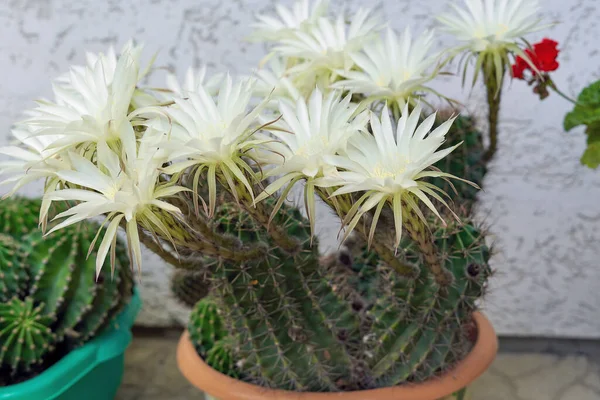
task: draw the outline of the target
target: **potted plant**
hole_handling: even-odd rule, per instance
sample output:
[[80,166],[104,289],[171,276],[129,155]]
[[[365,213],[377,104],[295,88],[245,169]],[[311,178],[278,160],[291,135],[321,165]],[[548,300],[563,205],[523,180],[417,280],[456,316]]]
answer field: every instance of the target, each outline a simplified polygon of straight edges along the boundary
[[[206,76],[206,70],[190,71],[183,85],[171,76],[166,89],[146,89],[139,82],[149,69],[140,67],[141,47],[128,43],[119,55],[88,55],[88,62],[55,82],[55,100],[42,102],[14,132],[21,145],[4,172],[17,172],[16,187],[38,178],[47,180],[40,220],[45,225],[50,204],[69,202],[68,210],[59,215],[55,231],[87,219],[103,216],[106,233],[97,243],[96,269],[100,270],[108,258],[113,266],[118,227],[125,229],[132,264],[140,269],[142,243],[179,270],[172,287],[188,305],[199,301],[178,348],[179,368],[192,383],[219,400],[312,398],[434,400],[451,396],[464,399],[466,386],[487,368],[497,352],[497,339],[489,322],[477,310],[491,273],[484,231],[471,218],[462,196],[486,173],[481,139],[468,120],[434,112],[425,93],[441,96],[428,85],[460,52],[476,58],[476,71],[482,69],[490,96],[490,123],[497,122],[500,89],[512,56],[521,54],[529,65],[532,61],[515,42],[521,36],[540,27],[534,1],[467,1],[468,10],[441,19],[465,44],[449,52],[431,53],[433,33],[413,39],[409,30],[398,36],[391,28],[382,32],[383,22],[372,10],[359,9],[348,25],[340,15],[334,20],[326,18],[326,2],[297,2],[292,10],[278,7],[279,19],[260,15],[255,39],[276,40],[265,66],[254,77]],[[343,222],[340,251],[322,257],[315,234],[317,197]],[[303,186],[305,214],[285,200],[296,185]],[[461,185],[457,196],[450,193],[455,181]]]
[[130,330],[140,305],[138,295],[134,294],[132,275],[123,245],[118,243],[113,274],[108,268],[96,275],[95,260],[87,257],[98,226],[89,222],[46,236],[36,227],[41,201],[33,199],[17,198],[1,201],[0,206],[1,221],[0,232],[0,303],[0,400],[47,399],[113,399],[122,378],[124,363],[124,351],[131,339]]

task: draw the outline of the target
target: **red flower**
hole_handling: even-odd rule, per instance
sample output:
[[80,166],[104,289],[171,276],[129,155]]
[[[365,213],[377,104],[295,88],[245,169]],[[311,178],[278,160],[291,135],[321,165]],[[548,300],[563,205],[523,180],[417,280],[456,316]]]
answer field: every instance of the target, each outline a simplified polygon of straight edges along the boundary
[[[558,47],[558,42],[547,38],[544,38],[541,42],[534,44],[532,49],[525,49],[525,53],[538,70],[540,72],[548,72],[555,71],[559,66],[557,59],[559,52]],[[513,77],[519,79],[524,79],[524,72],[529,69],[535,76],[535,73],[527,62],[522,57],[517,56],[515,63],[512,67]]]

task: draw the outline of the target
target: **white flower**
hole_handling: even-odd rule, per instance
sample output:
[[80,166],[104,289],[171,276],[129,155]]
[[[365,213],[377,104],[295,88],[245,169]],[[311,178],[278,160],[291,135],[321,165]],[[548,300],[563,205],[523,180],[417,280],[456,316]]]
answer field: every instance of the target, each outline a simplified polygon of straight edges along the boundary
[[[284,186],[288,185],[280,198],[285,198],[294,183],[301,179],[306,179],[305,194],[311,227],[314,225],[314,179],[327,174],[326,170],[332,168],[324,161],[327,156],[334,155],[345,150],[348,140],[366,125],[366,113],[361,114],[355,118],[353,116],[358,106],[350,103],[350,95],[342,100],[339,92],[331,92],[325,96],[316,88],[307,103],[304,99],[298,99],[295,106],[287,101],[280,101],[280,108],[282,115],[282,120],[269,127],[273,135],[280,141],[269,145],[272,151],[271,163],[280,165],[269,172],[267,176],[284,175],[271,183],[255,200],[259,201],[271,195]],[[277,212],[277,206],[273,212]]]
[[315,183],[317,186],[338,188],[330,195],[334,196],[358,192],[365,192],[346,215],[344,221],[348,226],[346,237],[354,228],[362,216],[371,209],[376,208],[369,236],[369,243],[373,236],[382,208],[387,205],[393,209],[396,233],[396,245],[400,243],[402,228],[402,213],[405,206],[413,210],[423,218],[416,201],[421,201],[439,217],[438,213],[428,195],[446,204],[436,191],[444,193],[431,183],[425,182],[421,178],[434,177],[456,178],[446,173],[425,170],[454,150],[459,145],[438,151],[454,119],[447,121],[431,132],[435,119],[435,114],[430,116],[418,126],[421,110],[420,104],[411,112],[406,104],[395,132],[386,106],[383,111],[380,119],[373,113],[370,120],[372,134],[364,131],[352,137],[345,155],[326,156],[326,160],[333,166],[337,167],[338,171],[329,174]]
[[535,15],[541,10],[538,0],[464,0],[465,9],[451,4],[454,14],[448,13],[437,18],[446,26],[447,31],[454,35],[457,39],[464,42],[473,52],[480,52],[506,46],[506,44],[514,44],[516,40],[527,34],[545,28],[541,23],[541,19]]
[[109,57],[98,57],[93,66],[72,69],[67,80],[61,79],[53,86],[55,97],[54,101],[38,101],[39,106],[30,113],[31,117],[23,122],[34,136],[54,136],[58,138],[47,147],[57,152],[69,149],[76,151],[79,147],[104,141],[110,143],[118,142],[122,136],[131,132],[133,128],[128,118],[129,109],[139,76],[139,66],[136,60],[138,51],[134,49],[121,55],[115,67],[113,76],[108,72],[112,67]]
[[[115,74],[119,57],[117,55],[113,46],[110,46],[106,54],[102,53],[85,52],[86,64],[82,66],[78,65],[73,66],[70,68],[80,74],[85,74],[85,68],[93,69],[99,61],[102,65],[106,83],[108,85],[112,84]],[[127,54],[134,59],[135,63],[140,64],[141,54],[143,50],[143,45],[136,45],[131,39],[123,47],[120,54]],[[58,77],[55,81],[69,86],[70,82],[70,73],[66,73]],[[143,73],[139,73],[139,79],[143,78],[149,70],[151,63],[150,63]]]
[[361,49],[364,45],[382,25],[380,19],[372,13],[370,9],[359,9],[353,17],[351,22],[348,26],[340,14],[334,22],[326,18],[319,18],[315,24],[307,28],[306,32],[302,30],[295,30],[290,37],[285,37],[279,41],[273,50],[275,54],[285,57],[299,59],[298,64],[291,68],[289,74],[298,74],[300,79],[313,79],[324,87],[328,86],[335,77],[335,71],[342,70],[349,70],[354,64],[350,54]]
[[117,230],[123,220],[125,223],[130,257],[134,265],[141,269],[141,247],[138,230],[138,224],[151,232],[157,232],[171,240],[171,233],[159,216],[161,211],[176,215],[182,214],[179,209],[161,200],[187,189],[167,183],[160,183],[158,179],[160,164],[151,152],[152,148],[141,146],[138,152],[135,136],[127,135],[123,140],[123,153],[121,157],[112,151],[105,142],[99,142],[96,155],[96,164],[76,153],[69,151],[68,156],[73,168],[56,173],[69,188],[46,193],[43,200],[52,201],[75,201],[80,203],[56,216],[56,219],[66,218],[52,229],[50,233],[75,223],[102,215],[106,215],[107,228],[97,254],[95,271],[99,274],[109,250],[113,251],[116,244]]
[[337,71],[344,79],[333,84],[333,88],[349,90],[354,93],[359,93],[364,95],[372,101],[385,99],[391,105],[397,105],[400,110],[416,90],[428,90],[424,85],[436,75],[430,71],[439,58],[439,53],[430,53],[434,36],[433,31],[428,31],[413,40],[410,30],[407,28],[399,38],[392,29],[388,28],[384,38],[380,37],[376,40],[365,45],[361,52],[351,54],[352,59],[356,65],[357,69]]
[[11,183],[15,184],[11,190],[6,196],[10,196],[23,186],[34,181],[55,176],[57,171],[64,168],[68,168],[68,166],[61,157],[53,156],[46,150],[49,144],[56,140],[56,136],[33,136],[30,130],[23,126],[16,126],[11,132],[17,143],[14,145],[5,146],[0,148],[0,153],[9,157],[11,159],[0,162],[0,174],[8,177],[0,183],[2,185]]
[[311,0],[296,0],[291,9],[289,9],[280,4],[276,5],[275,10],[278,18],[268,15],[263,15],[259,14],[256,16],[257,22],[251,26],[257,30],[250,36],[256,40],[278,40],[297,29],[303,29],[308,25],[312,24],[326,13],[328,8],[328,0],[315,0],[311,7]]
[[238,192],[235,180],[242,183],[253,199],[252,186],[246,175],[253,175],[252,170],[243,157],[245,152],[261,141],[252,137],[258,127],[257,118],[260,111],[264,107],[264,103],[248,111],[250,100],[253,93],[254,80],[241,79],[234,82],[228,75],[219,90],[216,102],[202,85],[194,93],[189,93],[187,98],[175,98],[173,106],[147,110],[159,114],[166,114],[172,123],[171,129],[181,139],[173,146],[171,142],[169,160],[174,163],[163,170],[167,174],[177,174],[191,167],[195,169],[194,181],[195,205],[197,210],[197,185],[202,171],[207,173],[209,192],[209,208],[204,210],[212,216],[216,203],[216,185],[217,177],[225,179],[235,196]]
[[295,101],[303,97],[304,90],[303,86],[303,82],[295,82],[287,76],[286,60],[279,57],[275,57],[270,60],[266,66],[254,72],[258,79],[255,88],[255,95],[263,99],[269,95],[272,99],[269,104],[273,108],[277,107],[281,99],[287,99]]
[[[508,57],[509,53],[518,55],[527,61],[533,70],[537,72],[537,68],[519,46],[517,41],[521,39],[525,44],[523,37],[528,34],[545,28],[550,25],[541,23],[542,19],[535,15],[541,10],[538,0],[463,0],[466,8],[460,8],[452,3],[451,6],[454,12],[439,16],[438,20],[444,25],[447,31],[455,36],[462,44],[453,50],[453,56],[463,51],[469,51],[468,61],[473,58],[477,59],[475,72],[473,78],[473,86],[482,67],[489,77],[495,77],[497,87],[501,87],[505,70],[509,70],[511,63]],[[463,75],[463,81],[469,63],[465,61]]]
[[[48,146],[58,138],[54,136],[32,136],[32,132],[24,126],[17,125],[11,132],[16,141],[15,145],[0,147],[0,153],[11,158],[0,162],[0,175],[7,176],[0,184],[14,184],[12,188],[3,198],[10,197],[18,190],[29,183],[40,180],[45,180],[45,192],[49,193],[55,190],[60,186],[61,180],[58,175],[59,171],[71,169],[70,159],[64,157],[60,154],[56,154],[47,150]],[[50,205],[50,201],[43,199],[41,204],[39,221],[43,232],[46,228],[46,220]]]
[[189,67],[186,72],[185,79],[181,85],[174,74],[168,74],[166,79],[167,83],[167,88],[173,92],[176,95],[180,97],[187,97],[188,93],[196,92],[201,86],[211,95],[216,95],[221,84],[224,78],[224,74],[220,73],[212,76],[207,79],[206,72],[207,74],[207,69],[204,65],[197,69]]

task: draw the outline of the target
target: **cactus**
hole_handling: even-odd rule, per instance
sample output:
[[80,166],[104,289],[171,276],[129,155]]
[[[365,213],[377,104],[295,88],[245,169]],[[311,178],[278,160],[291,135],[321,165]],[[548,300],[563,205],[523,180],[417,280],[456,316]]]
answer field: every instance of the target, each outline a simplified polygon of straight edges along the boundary
[[[467,222],[442,225],[433,221],[435,243],[443,259],[444,266],[452,276],[453,283],[445,289],[439,286],[426,268],[420,268],[417,276],[412,279],[401,277],[384,263],[359,240],[349,241],[335,263],[320,261],[315,240],[311,242],[309,222],[295,208],[284,205],[272,222],[297,242],[296,251],[286,251],[275,244],[269,231],[235,204],[226,203],[217,208],[214,226],[216,232],[238,239],[247,246],[264,246],[268,248],[266,255],[239,264],[217,259],[212,278],[212,292],[217,300],[205,299],[199,302],[190,319],[190,336],[199,353],[213,368],[246,381],[268,387],[299,391],[326,391],[357,390],[422,381],[445,371],[464,356],[473,344],[466,332],[476,300],[483,294],[490,271],[487,265],[489,251],[483,240],[483,233]],[[401,243],[400,258],[417,265],[423,264],[415,242],[406,236]]]
[[190,317],[188,328],[191,338],[200,354],[204,355],[211,350],[215,343],[227,336],[227,332],[225,328],[217,306],[212,298],[204,298],[197,303],[194,308]]
[[[3,199],[0,208],[0,232],[15,238],[19,238],[37,229],[39,213],[42,202],[41,198],[30,198],[19,196]],[[66,204],[54,202],[51,206],[49,212],[50,220],[55,215],[67,209]],[[51,227],[52,223],[48,226]]]
[[[454,122],[446,136],[448,146],[453,146],[462,142],[464,143],[446,157],[436,163],[434,166],[445,172],[462,178],[474,183],[480,187],[482,187],[484,177],[487,171],[486,163],[484,160],[485,149],[483,144],[482,133],[476,129],[474,120],[471,117],[459,116]],[[468,213],[476,199],[478,188],[461,181],[454,181],[451,186],[448,181],[440,178],[432,179],[432,183],[444,190],[456,204],[462,207]],[[446,119],[442,116],[440,120],[445,121]]]
[[239,374],[235,365],[233,353],[233,344],[231,338],[224,338],[214,343],[216,344],[206,353],[206,361],[211,367],[220,372],[233,378],[238,378]]
[[[113,277],[107,264],[96,279],[93,252],[88,258],[88,250],[98,230],[98,224],[86,223],[66,228],[60,232],[45,236],[37,229],[22,237],[22,243],[17,250],[13,239],[2,235],[0,247],[0,269],[6,278],[2,280],[3,290],[11,300],[0,307],[0,336],[2,343],[0,354],[0,372],[7,377],[3,384],[10,384],[30,377],[46,367],[48,363],[89,340],[109,324],[111,320],[124,306],[132,294],[133,280],[125,249],[121,245],[116,253],[116,271]],[[8,274],[16,269],[18,273]]]
[[171,291],[174,295],[176,299],[180,301],[184,306],[193,307],[209,293],[209,281],[203,271],[198,271],[176,270],[171,279]]
[[11,237],[6,235],[0,234],[0,303],[6,302],[14,297],[21,295],[27,287],[28,279],[26,268],[19,260],[20,256],[19,251],[18,242]]
[[40,364],[45,354],[52,350],[56,337],[51,328],[52,318],[43,313],[43,303],[35,307],[32,298],[20,299],[16,297],[6,303],[0,304],[0,342],[2,346],[0,350],[0,358],[2,365],[6,365],[14,371],[27,370],[36,364]]
[[0,231],[5,234],[15,237],[20,237],[25,235],[38,227],[38,221],[39,211],[41,204],[41,200],[15,196],[14,197],[3,200],[0,209]]

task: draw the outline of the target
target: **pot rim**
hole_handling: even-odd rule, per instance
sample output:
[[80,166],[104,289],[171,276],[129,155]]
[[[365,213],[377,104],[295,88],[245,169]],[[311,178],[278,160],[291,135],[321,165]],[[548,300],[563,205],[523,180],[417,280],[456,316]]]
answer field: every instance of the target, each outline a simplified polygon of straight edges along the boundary
[[266,388],[240,381],[225,375],[208,366],[197,353],[189,337],[189,332],[185,330],[180,339],[177,350],[177,361],[179,369],[191,384],[220,400],[329,400],[333,399],[350,400],[365,400],[369,399],[388,400],[435,400],[450,395],[467,386],[484,373],[496,356],[498,348],[498,340],[495,332],[489,320],[480,312],[473,312],[473,318],[477,327],[478,334],[473,348],[469,354],[454,367],[439,377],[417,384],[407,384],[399,386],[358,391],[321,393],[307,392],[296,392]]

